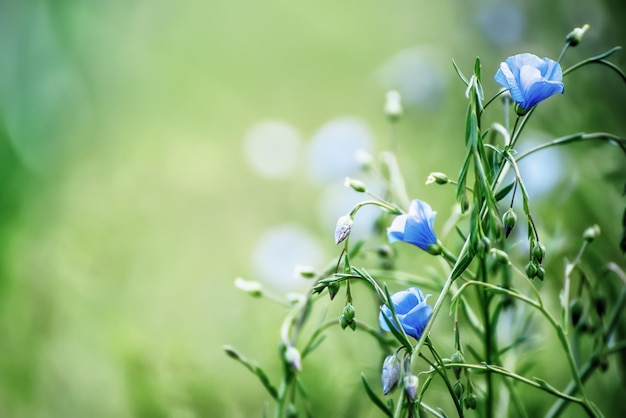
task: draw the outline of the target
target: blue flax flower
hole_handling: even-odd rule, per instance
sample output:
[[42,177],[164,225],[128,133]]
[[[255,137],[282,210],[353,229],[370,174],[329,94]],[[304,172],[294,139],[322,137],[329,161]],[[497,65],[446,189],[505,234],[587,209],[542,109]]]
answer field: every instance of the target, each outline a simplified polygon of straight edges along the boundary
[[[417,339],[421,337],[422,333],[432,314],[432,307],[425,302],[430,295],[424,296],[418,288],[409,288],[409,289],[397,292],[391,296],[391,302],[393,306],[400,325],[407,335],[411,336]],[[387,317],[392,324],[394,324],[393,316],[388,306],[382,305],[379,317],[379,323],[382,329],[386,331],[391,331],[384,317]]]
[[562,80],[562,70],[560,64],[548,58],[542,59],[535,55],[527,53],[510,56],[506,61],[500,64],[500,67],[495,76],[495,81],[504,87],[508,89],[513,99],[522,110],[526,111],[542,101],[555,94],[564,92],[564,86]]
[[437,238],[434,232],[433,227],[434,221],[436,214],[427,203],[419,200],[413,200],[410,205],[408,214],[399,215],[393,221],[391,225],[387,230],[389,242],[401,241],[412,244],[425,251],[437,253],[435,250],[437,246]]

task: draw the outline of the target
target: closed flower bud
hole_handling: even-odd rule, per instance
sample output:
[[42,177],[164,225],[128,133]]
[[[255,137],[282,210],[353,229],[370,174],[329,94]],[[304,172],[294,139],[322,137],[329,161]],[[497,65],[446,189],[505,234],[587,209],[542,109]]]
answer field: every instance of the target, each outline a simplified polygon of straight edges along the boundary
[[584,312],[584,308],[583,304],[580,299],[571,299],[569,308],[570,312],[570,317],[573,325],[575,328],[579,324]]
[[530,279],[533,279],[537,274],[537,265],[532,261],[525,266],[525,271],[527,275]]
[[479,241],[476,242],[476,251],[479,257],[483,257],[488,253],[491,244],[489,238],[485,236],[482,236]]
[[537,269],[536,277],[543,282],[545,274],[545,270],[542,266],[538,266]]
[[[451,357],[451,359],[450,359],[452,363],[464,363],[465,361],[464,357],[460,351],[456,351]],[[452,368],[454,373],[457,380],[460,379],[462,368],[457,366],[453,366]]]
[[390,120],[395,121],[402,115],[403,111],[400,93],[394,90],[392,90],[386,93],[385,110],[386,115],[388,116]]
[[285,417],[288,418],[297,418],[298,414],[297,409],[294,404],[289,404],[286,409],[285,412]]
[[400,363],[397,359],[395,355],[390,355],[385,358],[382,369],[381,378],[382,387],[384,396],[386,395],[394,388],[398,381],[400,373]]
[[349,325],[354,331],[356,328],[356,323],[354,322],[355,314],[355,310],[352,304],[348,303],[344,308],[341,316],[340,317],[340,324],[343,330]]
[[566,38],[566,42],[567,42],[572,46],[576,46],[581,42],[584,35],[589,28],[589,24],[585,24],[582,28],[576,28],[569,33]]
[[287,364],[297,371],[301,371],[301,357],[300,353],[296,348],[292,346],[288,346],[285,350],[284,354],[284,358]]
[[508,265],[510,262],[508,255],[505,251],[493,248],[490,251],[490,253],[493,257],[495,261],[499,263],[504,265]]
[[435,183],[438,184],[442,185],[447,184],[449,183],[449,179],[447,175],[443,173],[439,172],[433,172],[428,175],[425,185],[426,184],[427,185]]
[[515,226],[517,221],[517,216],[513,209],[511,207],[510,209],[506,211],[503,215],[502,220],[505,237],[509,238],[508,237]]
[[262,296],[263,292],[263,287],[259,282],[253,281],[248,281],[241,278],[236,278],[234,283],[237,288],[249,294],[254,297],[258,297]]
[[346,177],[345,182],[344,180],[344,185],[351,188],[357,192],[362,193],[367,191],[365,184],[361,181],[353,179]]
[[472,394],[468,394],[468,395],[465,399],[465,405],[467,409],[470,409],[475,410],[477,406],[477,399],[476,395]]
[[393,251],[390,246],[386,245],[383,245],[376,247],[376,252],[379,257],[384,258],[391,258],[393,255]]
[[364,150],[360,149],[355,154],[355,159],[356,161],[359,165],[362,170],[366,171],[370,170],[373,166],[374,162],[374,158],[371,154]]
[[349,236],[353,222],[352,218],[348,215],[344,215],[337,220],[335,231],[335,241],[336,245],[342,242]]
[[316,272],[313,267],[309,266],[297,265],[294,270],[294,274],[296,278],[301,278],[310,279],[315,277],[316,276]]
[[404,377],[404,387],[406,394],[408,398],[411,402],[415,401],[419,381],[417,376],[413,375],[409,375]]
[[333,300],[337,293],[338,293],[340,286],[339,282],[331,282],[333,283],[329,283],[327,287],[328,289],[329,295],[331,300]]
[[600,227],[597,225],[593,225],[585,230],[583,234],[583,239],[589,243],[593,241],[600,233]]
[[464,386],[460,381],[456,381],[453,387],[453,389],[454,393],[457,399],[462,399],[464,391]]
[[537,242],[533,247],[532,252],[532,258],[539,264],[541,264],[545,256],[546,251],[545,247],[541,242]]

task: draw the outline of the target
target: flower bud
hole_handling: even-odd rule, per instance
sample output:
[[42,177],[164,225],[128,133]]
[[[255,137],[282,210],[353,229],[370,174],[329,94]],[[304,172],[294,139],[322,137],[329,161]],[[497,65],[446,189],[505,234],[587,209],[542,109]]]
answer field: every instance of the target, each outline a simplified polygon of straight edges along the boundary
[[542,281],[546,274],[546,270],[542,267],[544,266],[537,266],[537,278]]
[[567,42],[572,46],[576,46],[581,42],[584,35],[589,28],[589,24],[585,24],[582,28],[577,27],[569,33],[566,37],[566,42]]
[[365,184],[361,181],[347,177],[346,176],[344,183],[345,186],[351,188],[357,192],[362,193],[367,191]]
[[584,312],[584,308],[583,304],[580,299],[572,299],[569,306],[570,316],[573,326],[575,327],[579,324]]
[[310,266],[298,265],[297,265],[294,270],[294,276],[297,278],[311,279],[316,277],[316,272],[314,268]]
[[464,385],[459,381],[458,381],[454,383],[453,389],[454,393],[457,399],[462,399],[464,391]]
[[491,244],[489,238],[485,236],[482,236],[478,242],[476,242],[476,251],[478,256],[482,258],[487,254],[490,248]]
[[493,248],[490,251],[490,253],[493,257],[495,261],[499,263],[504,265],[508,265],[510,262],[509,256],[508,255],[505,251]]
[[404,387],[406,394],[408,398],[411,402],[415,401],[419,381],[417,376],[410,374],[412,375],[405,376],[404,381]]
[[388,245],[381,245],[377,247],[376,248],[376,252],[379,257],[384,258],[390,258],[393,256],[393,252],[392,248]]
[[338,293],[340,286],[339,282],[335,281],[328,284],[327,288],[328,288],[329,295],[331,300],[333,300],[337,293]]
[[294,404],[292,404],[290,403],[285,410],[285,417],[288,418],[297,418],[298,414],[297,409]]
[[391,121],[395,121],[399,119],[403,112],[401,101],[401,97],[399,92],[392,90],[386,93],[385,109],[384,109],[387,116]]
[[583,234],[583,239],[589,243],[591,243],[600,233],[600,227],[597,225],[593,225],[585,230]]
[[537,269],[536,277],[543,282],[545,274],[545,270],[542,266],[538,266]]
[[525,271],[528,277],[528,278],[533,279],[537,274],[537,266],[534,261],[530,261],[525,267]]
[[241,278],[236,278],[234,282],[235,286],[236,287],[254,297],[259,297],[263,295],[263,289],[262,285],[258,282],[254,281],[248,281]]
[[545,255],[546,250],[544,245],[540,242],[538,242],[533,246],[532,253],[532,258],[539,264],[541,264]]
[[356,329],[356,324],[354,320],[355,316],[355,310],[352,304],[349,303],[344,306],[343,312],[339,319],[342,330],[349,326],[354,330]]
[[465,399],[465,405],[467,409],[470,409],[475,410],[477,406],[477,399],[476,395],[472,394],[468,394]]
[[384,395],[387,395],[395,386],[399,378],[400,372],[400,364],[395,355],[390,355],[385,358],[383,365],[381,376],[381,380],[383,392]]
[[284,358],[287,364],[297,371],[301,371],[301,357],[300,353],[296,348],[292,346],[287,346],[284,353]]
[[[450,359],[452,363],[464,363],[465,361],[464,357],[460,351],[456,351],[451,357],[451,359]],[[460,379],[462,368],[457,366],[452,367],[452,368],[456,378],[458,380]]]
[[515,226],[517,221],[517,216],[513,209],[509,208],[503,215],[502,220],[504,231],[505,237],[508,238],[508,237]]
[[428,176],[426,181],[425,184],[427,185],[435,183],[438,184],[442,185],[447,184],[449,183],[449,179],[447,175],[443,173],[439,172],[431,172]]
[[336,245],[342,242],[349,236],[353,222],[352,218],[348,215],[344,215],[337,220],[335,231],[335,241]]
[[371,154],[364,150],[360,149],[355,152],[355,159],[358,164],[362,170],[367,171],[373,167],[374,163],[374,158]]

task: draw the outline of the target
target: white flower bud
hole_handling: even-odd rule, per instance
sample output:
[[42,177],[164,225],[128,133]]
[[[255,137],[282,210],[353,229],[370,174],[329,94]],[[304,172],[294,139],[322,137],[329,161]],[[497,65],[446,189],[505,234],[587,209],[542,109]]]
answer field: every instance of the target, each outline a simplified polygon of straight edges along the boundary
[[335,230],[335,241],[336,245],[342,242],[349,236],[353,222],[351,216],[345,215],[338,219]]
[[386,97],[385,108],[385,112],[389,118],[393,121],[397,120],[401,116],[403,112],[401,101],[401,97],[399,92],[392,90],[386,93]]

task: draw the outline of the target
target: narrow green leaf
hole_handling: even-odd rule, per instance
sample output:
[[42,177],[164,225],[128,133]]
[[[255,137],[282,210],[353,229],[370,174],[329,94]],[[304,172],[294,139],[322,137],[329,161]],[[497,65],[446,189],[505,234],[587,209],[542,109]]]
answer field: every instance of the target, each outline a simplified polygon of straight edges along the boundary
[[391,418],[393,417],[392,410],[388,408],[385,404],[372,389],[368,383],[365,375],[361,372],[361,378],[367,394],[374,404],[387,416]]
[[242,355],[233,347],[228,345],[223,347],[228,356],[236,360],[253,373],[258,377],[263,385],[268,391],[272,397],[275,401],[278,397],[278,393],[274,386],[272,385],[264,371],[257,365]]
[[264,371],[258,366],[256,366],[255,371],[256,374],[265,388],[269,392],[273,399],[277,399],[278,397],[278,393],[274,386],[272,385]]
[[468,252],[466,252],[462,257],[460,261],[457,262],[451,274],[451,276],[453,280],[460,276],[467,268],[471,263],[473,259],[473,255]]
[[512,182],[507,185],[501,188],[495,195],[495,200],[498,201],[502,200],[503,198],[507,196],[514,186],[515,182]]
[[453,59],[452,63],[455,70],[458,76],[459,76],[466,86],[470,85],[468,80],[463,74],[459,68],[454,60]]
[[320,334],[309,345],[301,354],[302,358],[306,357],[309,354],[315,349],[325,340],[326,336],[326,334]]

